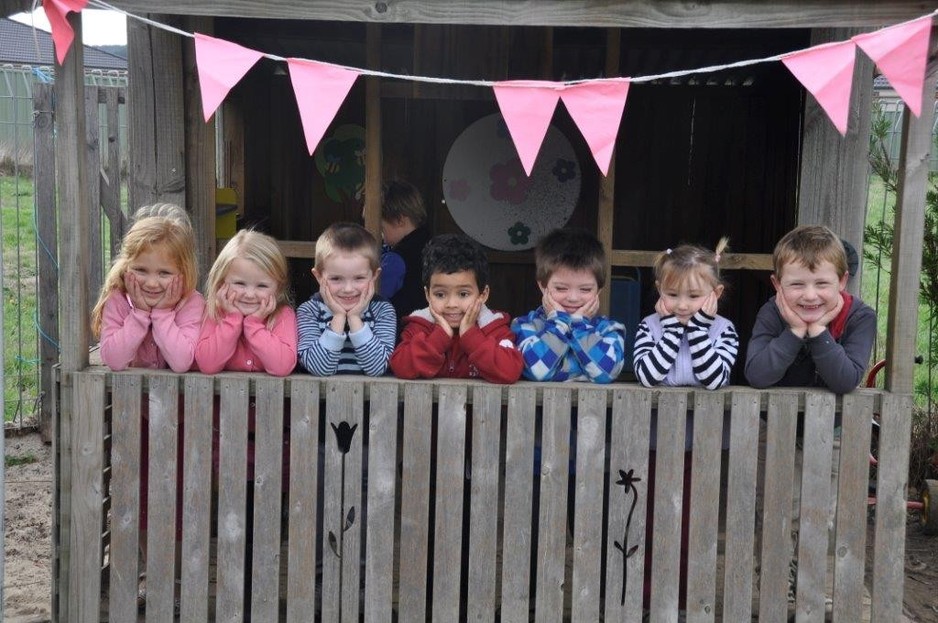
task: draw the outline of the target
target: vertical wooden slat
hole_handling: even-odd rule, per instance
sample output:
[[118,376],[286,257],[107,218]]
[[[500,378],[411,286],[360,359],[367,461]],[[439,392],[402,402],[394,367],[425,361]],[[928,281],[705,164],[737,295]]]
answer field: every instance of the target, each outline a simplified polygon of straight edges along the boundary
[[[364,213],[365,227],[380,240],[380,227],[383,175],[382,166],[381,79],[377,77],[367,77],[366,81],[365,106],[365,148]],[[380,67],[382,62],[381,49],[381,25],[369,22],[366,26],[366,54],[368,67]]]
[[87,267],[89,271],[89,286],[92,292],[99,292],[103,281],[103,234],[102,230],[100,181],[101,159],[99,140],[100,131],[99,118],[98,86],[86,86],[84,90],[85,104],[85,154],[88,164],[89,183],[87,188],[90,226],[88,232],[89,262]]
[[320,381],[309,377],[291,378],[289,520],[289,538],[287,592],[287,623],[305,623],[316,608],[315,590],[316,564],[317,504],[319,431]]
[[467,618],[474,621],[494,621],[496,602],[496,566],[498,526],[498,498],[501,408],[501,386],[476,385],[473,390],[472,425],[472,460],[470,490],[470,525]]
[[756,477],[758,456],[759,410],[759,394],[754,391],[735,390],[732,394],[732,402],[727,490],[725,565],[723,599],[723,619],[729,621],[742,621],[751,619]]
[[[612,274],[610,253],[614,246],[613,236],[615,204],[615,169],[616,157],[613,151],[607,172],[599,180],[598,207],[597,211],[598,217],[598,237],[606,252],[604,270],[606,285],[600,292],[601,309],[603,314],[608,314],[610,310],[610,299]],[[607,77],[619,75],[619,70],[621,50],[621,30],[617,28],[608,28],[606,32],[606,48],[605,69]]]
[[259,621],[277,621],[279,607],[280,547],[282,455],[283,441],[283,411],[284,391],[282,378],[268,377],[259,377],[256,381],[254,501],[253,499],[253,552],[251,574],[251,619]]
[[438,426],[437,440],[434,536],[432,615],[434,621],[455,621],[459,619],[460,598],[464,487],[465,477],[466,415],[467,387],[463,385],[441,385],[439,391]]
[[182,518],[183,522],[182,533],[180,604],[181,619],[188,621],[204,620],[208,618],[208,603],[212,482],[212,418],[214,398],[213,378],[205,376],[186,375],[184,383],[185,391],[184,411],[189,416],[184,419],[183,452],[183,472],[184,482]]
[[574,510],[573,561],[571,621],[599,621],[600,610],[602,539],[607,389],[579,390],[576,432],[576,458]]
[[427,573],[430,467],[432,412],[432,384],[406,384],[404,390],[403,453],[402,457],[400,550],[399,569],[399,621],[422,621],[426,619],[427,595]]
[[829,392],[813,391],[806,394],[802,473],[798,545],[798,564],[796,614],[799,621],[823,621],[825,616],[826,569],[828,545],[828,525],[832,494],[830,490],[835,396]]
[[368,481],[365,566],[365,585],[364,618],[367,623],[390,623],[392,619],[396,483],[398,460],[397,433],[398,421],[398,384],[383,383],[371,386],[369,417]]
[[565,558],[568,474],[569,470],[569,448],[571,397],[571,389],[550,387],[542,390],[543,416],[541,443],[540,504],[539,508],[535,619],[538,623],[561,621],[563,613],[563,595],[565,583]]
[[119,102],[123,89],[113,88],[102,89],[105,101],[107,141],[107,164],[100,176],[100,197],[101,205],[108,217],[110,237],[109,252],[112,258],[118,253],[126,225],[126,221],[121,205],[121,187],[120,154],[121,149],[120,130]]
[[652,553],[651,622],[672,621],[677,617],[678,604],[682,510],[683,474],[687,409],[687,394],[682,391],[662,391],[658,403],[655,474]]
[[692,463],[690,506],[693,514],[688,531],[688,562],[686,607],[688,623],[714,621],[716,612],[716,572],[722,447],[725,401],[725,393],[700,390],[695,392],[694,399]]
[[507,623],[527,623],[530,615],[530,586],[531,572],[530,557],[531,551],[535,412],[535,388],[529,387],[509,387],[506,441],[506,452],[502,559],[501,620]]
[[141,415],[142,378],[135,374],[114,374],[112,379],[111,468],[110,494],[111,498],[109,605],[108,609],[110,619],[132,621],[137,614],[139,530]]
[[104,375],[97,373],[74,373],[74,394],[75,416],[71,430],[73,451],[70,466],[72,473],[72,515],[70,541],[72,546],[69,571],[69,615],[71,621],[90,622],[99,620],[101,576],[102,512],[103,429],[101,416],[104,412]]
[[247,448],[249,390],[247,377],[225,377],[220,379],[219,448],[219,473],[216,582],[216,620],[220,622],[238,622],[244,618],[246,515]]
[[864,591],[864,572],[866,553],[866,522],[862,520],[866,515],[869,474],[869,454],[874,395],[851,393],[843,397],[841,445],[837,507],[833,606],[833,619],[835,623],[857,621],[861,619]]
[[[631,388],[614,390],[610,438],[608,534],[606,552],[605,621],[642,622],[643,581],[645,556],[645,533],[648,492],[649,441],[651,416],[651,390]],[[635,481],[633,490],[617,483],[630,472]],[[632,555],[623,561],[623,556],[633,547],[637,547]],[[622,551],[614,545],[618,540]]]
[[791,535],[793,486],[800,487],[800,482],[794,483],[795,440],[797,427],[799,394],[792,392],[778,393],[773,391],[768,401],[764,474],[760,565],[759,604],[759,620],[771,623],[784,623],[788,620],[787,596],[789,565],[793,556]]
[[148,428],[149,434],[148,497],[148,522],[146,557],[147,588],[146,605],[148,621],[172,621],[175,583],[176,521],[177,447],[179,424],[178,376],[169,374],[153,375],[148,378],[149,390]]
[[907,514],[905,504],[908,481],[909,444],[911,431],[912,399],[911,395],[883,394],[877,475],[877,496],[874,544],[872,601],[872,623],[885,623],[899,620],[902,612],[906,523]]

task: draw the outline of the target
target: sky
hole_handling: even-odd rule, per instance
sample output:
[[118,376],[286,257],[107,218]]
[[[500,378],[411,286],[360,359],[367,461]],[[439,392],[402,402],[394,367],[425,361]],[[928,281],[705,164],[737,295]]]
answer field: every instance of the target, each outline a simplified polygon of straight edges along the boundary
[[[125,45],[127,32],[125,15],[116,12],[96,9],[85,9],[81,13],[82,19],[83,42],[87,45],[97,46],[102,45]],[[30,25],[35,24],[36,28],[49,32],[50,28],[44,12],[41,8],[31,13],[22,13],[11,16],[13,20]]]

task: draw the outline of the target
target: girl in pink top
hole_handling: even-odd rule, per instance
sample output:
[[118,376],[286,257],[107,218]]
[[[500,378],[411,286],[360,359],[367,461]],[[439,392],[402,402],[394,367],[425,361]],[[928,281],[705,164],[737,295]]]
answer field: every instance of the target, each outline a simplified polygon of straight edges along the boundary
[[100,339],[100,354],[104,364],[116,371],[130,367],[169,368],[176,372],[187,372],[193,365],[195,347],[204,311],[204,299],[195,289],[198,273],[194,252],[195,242],[189,218],[181,208],[172,204],[157,204],[141,208],[135,215],[133,224],[122,242],[120,253],[109,270],[97,303],[92,313],[92,330]]
[[297,357],[297,329],[295,312],[289,304],[287,282],[287,263],[276,241],[269,236],[252,230],[241,230],[223,248],[210,271],[206,288],[207,310],[195,353],[196,362],[200,371],[211,374],[224,370],[265,372],[277,376],[287,376],[295,368]]

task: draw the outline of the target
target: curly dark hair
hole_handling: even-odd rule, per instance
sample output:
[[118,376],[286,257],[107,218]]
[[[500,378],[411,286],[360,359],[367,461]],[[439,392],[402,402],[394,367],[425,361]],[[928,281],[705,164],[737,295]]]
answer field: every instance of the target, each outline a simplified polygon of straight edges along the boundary
[[431,276],[438,273],[450,274],[470,270],[474,272],[478,288],[481,292],[488,284],[489,277],[488,262],[485,252],[479,244],[462,234],[442,234],[434,237],[426,245],[422,254],[422,277],[424,286],[429,287]]

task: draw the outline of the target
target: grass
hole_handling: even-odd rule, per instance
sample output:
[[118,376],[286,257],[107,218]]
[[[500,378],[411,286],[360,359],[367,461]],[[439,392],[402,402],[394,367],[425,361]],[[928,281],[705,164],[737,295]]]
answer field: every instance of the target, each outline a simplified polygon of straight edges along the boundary
[[26,465],[38,462],[39,459],[32,453],[26,453],[26,454],[17,456],[11,455],[4,456],[5,466],[9,468],[10,467],[22,465]]

